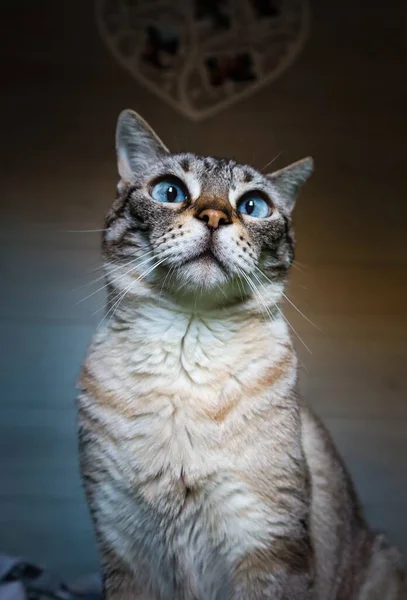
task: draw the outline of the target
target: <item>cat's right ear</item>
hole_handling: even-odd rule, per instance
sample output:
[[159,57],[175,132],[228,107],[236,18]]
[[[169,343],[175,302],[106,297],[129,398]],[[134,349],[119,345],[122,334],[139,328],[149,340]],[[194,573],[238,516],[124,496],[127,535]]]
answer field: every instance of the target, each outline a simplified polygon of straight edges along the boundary
[[310,177],[314,169],[314,162],[311,157],[307,157],[288,166],[276,172],[267,175],[267,177],[279,190],[281,199],[282,199],[287,212],[291,213],[293,209],[300,189]]
[[125,181],[130,181],[150,164],[152,160],[156,159],[163,155],[168,153],[168,149],[143,118],[134,111],[127,109],[121,112],[118,119],[116,131],[116,146],[118,166],[118,170],[121,178]]

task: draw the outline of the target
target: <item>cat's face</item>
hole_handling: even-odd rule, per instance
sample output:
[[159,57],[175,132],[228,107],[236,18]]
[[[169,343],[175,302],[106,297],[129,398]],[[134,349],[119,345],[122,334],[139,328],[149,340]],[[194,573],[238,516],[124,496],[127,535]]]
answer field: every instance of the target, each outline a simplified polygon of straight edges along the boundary
[[180,295],[220,293],[230,299],[253,286],[278,284],[286,273],[293,259],[293,238],[290,215],[298,188],[308,177],[312,169],[312,159],[306,159],[270,176],[264,176],[249,166],[237,164],[234,160],[200,157],[190,153],[171,154],[142,119],[130,110],[120,115],[117,132],[117,146],[121,179],[118,196],[107,218],[107,227],[103,244],[109,281],[119,292],[140,293],[140,288],[155,287],[162,293]]

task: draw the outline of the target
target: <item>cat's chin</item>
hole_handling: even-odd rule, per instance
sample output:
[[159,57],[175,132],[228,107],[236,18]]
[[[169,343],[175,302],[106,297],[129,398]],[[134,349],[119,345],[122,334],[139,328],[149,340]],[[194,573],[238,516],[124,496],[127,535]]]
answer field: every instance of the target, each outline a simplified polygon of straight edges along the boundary
[[209,252],[205,253],[181,265],[177,269],[177,278],[180,283],[191,290],[198,289],[200,290],[205,289],[209,290],[226,284],[230,281],[230,277],[219,261],[215,258],[213,254]]

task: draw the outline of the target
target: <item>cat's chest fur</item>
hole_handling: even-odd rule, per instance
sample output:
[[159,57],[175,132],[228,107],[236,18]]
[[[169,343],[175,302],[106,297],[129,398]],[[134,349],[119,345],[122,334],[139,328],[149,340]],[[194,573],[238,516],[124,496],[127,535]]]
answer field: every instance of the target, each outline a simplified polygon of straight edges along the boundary
[[[290,395],[295,377],[295,360],[288,346],[288,337],[283,323],[274,323],[268,327],[235,317],[221,321],[183,314],[175,316],[163,313],[147,315],[133,324],[120,324],[96,336],[86,361],[81,383],[84,390],[79,399],[82,446],[82,471],[94,477],[95,465],[103,464],[102,481],[92,489],[102,536],[122,556],[136,565],[146,559],[145,573],[158,555],[167,568],[163,572],[174,572],[174,559],[179,573],[188,572],[195,597],[219,597],[199,591],[203,567],[208,570],[204,579],[210,585],[225,581],[231,562],[255,546],[266,544],[270,535],[281,535],[286,532],[280,510],[273,509],[273,471],[280,484],[287,471],[287,455],[296,463],[301,459],[294,412],[276,409],[273,421],[269,419],[273,402],[281,406]],[[169,580],[156,580],[162,591],[157,597],[171,597]]]
[[[270,344],[270,332],[236,316],[221,320],[183,313],[169,314],[163,310],[145,314],[132,325],[118,323],[114,328],[96,337],[85,366],[86,378],[85,386],[90,392],[89,401],[93,415],[120,444],[115,451],[122,463],[125,457],[129,467],[148,476],[164,471],[183,476],[191,485],[197,480],[210,474],[214,468],[228,468],[236,459],[230,446],[234,447],[244,432],[239,432],[239,423],[256,405],[256,393],[261,397],[264,390],[258,390],[258,383],[287,353],[285,327],[276,325],[274,334],[280,336],[280,343]],[[270,394],[284,394],[292,383],[295,369],[294,363],[286,376],[274,382],[270,379]]]
[[[131,325],[119,323],[113,328],[96,336],[85,365],[85,370],[88,374],[87,381],[93,383],[95,400],[92,404],[100,419],[122,442],[131,441],[137,446],[149,448],[150,461],[160,453],[157,444],[164,444],[171,453],[171,465],[199,461],[199,456],[215,448],[225,436],[225,425],[233,413],[237,417],[242,404],[245,399],[256,395],[258,381],[287,355],[287,341],[285,328],[276,323],[274,334],[279,333],[279,343],[270,343],[270,331],[237,316],[226,320],[208,319],[186,313],[170,314],[164,311],[155,311],[140,318]],[[282,393],[289,388],[295,366],[294,362],[286,378],[275,383],[275,393]],[[195,454],[194,447],[199,449]]]

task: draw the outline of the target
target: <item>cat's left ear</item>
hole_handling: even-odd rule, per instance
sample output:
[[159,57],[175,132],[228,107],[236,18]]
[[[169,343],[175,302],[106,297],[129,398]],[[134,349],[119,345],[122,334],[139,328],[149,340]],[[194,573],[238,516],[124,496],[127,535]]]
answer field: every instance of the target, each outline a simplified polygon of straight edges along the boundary
[[311,157],[307,157],[271,174],[267,175],[267,178],[275,185],[279,192],[281,198],[288,213],[291,213],[294,207],[300,188],[310,177],[314,169],[314,162]]
[[156,160],[169,152],[167,148],[153,130],[139,114],[129,109],[121,111],[118,120],[116,130],[116,148],[119,173],[123,181],[131,181],[139,173],[146,169],[150,165],[152,160]]

